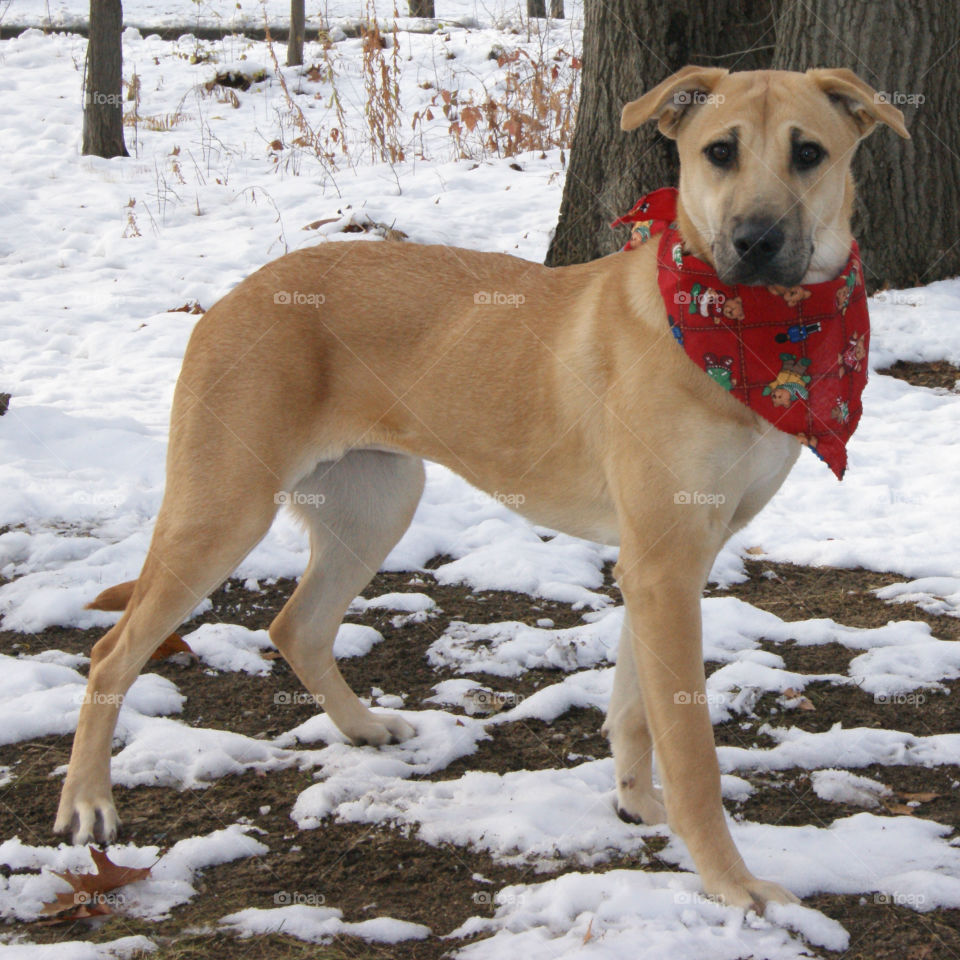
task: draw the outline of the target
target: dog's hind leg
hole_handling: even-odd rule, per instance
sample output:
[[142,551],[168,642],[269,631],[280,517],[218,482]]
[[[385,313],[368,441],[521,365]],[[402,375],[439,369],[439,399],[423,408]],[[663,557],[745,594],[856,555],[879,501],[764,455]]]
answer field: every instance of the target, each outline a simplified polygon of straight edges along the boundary
[[666,815],[661,792],[653,787],[652,776],[653,743],[647,720],[640,682],[634,658],[629,613],[625,610],[611,699],[602,732],[609,738],[615,763],[618,813],[623,820],[653,824],[666,822]]
[[[231,472],[225,463],[207,464],[207,469],[168,473],[168,488],[145,563],[121,620],[99,640],[93,648],[88,681],[54,829],[61,833],[72,831],[73,843],[86,843],[97,838],[109,843],[116,835],[118,822],[110,790],[110,754],[114,727],[125,694],[153,652],[204,597],[223,581],[269,528],[276,511],[273,478],[241,461]],[[232,483],[225,482],[228,472]]]
[[311,561],[299,585],[270,628],[270,636],[309,692],[315,696],[341,732],[357,744],[378,745],[411,737],[414,731],[402,718],[374,713],[364,706],[342,677],[334,658],[333,643],[346,608],[377,572],[379,566],[409,525],[424,487],[423,461],[409,456],[378,451],[351,451],[335,462],[323,462],[292,492],[291,505],[308,528],[311,545]]

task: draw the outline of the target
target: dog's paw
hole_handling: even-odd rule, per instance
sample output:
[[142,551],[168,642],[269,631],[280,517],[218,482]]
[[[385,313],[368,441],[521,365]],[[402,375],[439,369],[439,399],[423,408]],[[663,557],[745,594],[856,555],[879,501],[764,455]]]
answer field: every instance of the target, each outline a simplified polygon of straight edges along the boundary
[[617,787],[617,813],[621,820],[631,823],[642,823],[650,826],[667,822],[667,817],[662,790],[651,785],[647,777],[647,786],[635,776],[620,778]]
[[370,713],[368,717],[358,728],[345,732],[355,746],[362,746],[366,745],[377,746],[401,742],[414,736],[416,731],[407,721],[398,716],[390,714],[376,714]]
[[54,832],[60,834],[70,833],[72,844],[87,844],[93,842],[110,843],[115,840],[120,823],[109,790],[101,796],[83,796],[65,786],[54,825]]
[[653,787],[648,793],[641,794],[622,792],[617,798],[617,813],[620,819],[626,822],[651,826],[667,822],[667,814],[661,790]]
[[706,891],[709,895],[719,897],[725,904],[745,910],[751,909],[762,916],[768,902],[788,904],[799,903],[799,898],[778,884],[750,876],[746,880],[737,882],[720,881],[716,883],[705,884]]

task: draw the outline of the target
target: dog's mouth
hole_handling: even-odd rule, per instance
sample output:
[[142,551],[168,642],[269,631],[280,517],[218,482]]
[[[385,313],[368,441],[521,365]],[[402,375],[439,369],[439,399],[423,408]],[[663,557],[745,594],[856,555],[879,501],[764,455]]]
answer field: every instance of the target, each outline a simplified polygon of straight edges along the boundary
[[778,285],[789,287],[800,285],[805,275],[810,258],[806,257],[804,262],[798,265],[779,265],[773,264],[759,268],[737,262],[729,269],[725,270],[718,265],[718,275],[721,281],[727,285],[764,286]]
[[725,283],[731,285],[774,285],[793,286],[800,283],[808,270],[813,254],[813,244],[803,237],[793,224],[785,223],[772,217],[760,215],[742,218],[732,223],[729,229],[723,231],[714,246],[713,253],[718,276]]

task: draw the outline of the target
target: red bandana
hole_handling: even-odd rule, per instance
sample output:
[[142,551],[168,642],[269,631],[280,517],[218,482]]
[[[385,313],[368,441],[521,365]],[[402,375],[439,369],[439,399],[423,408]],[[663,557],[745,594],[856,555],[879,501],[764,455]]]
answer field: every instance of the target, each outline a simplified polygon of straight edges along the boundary
[[829,465],[840,480],[847,465],[846,443],[856,428],[862,411],[861,397],[867,378],[869,320],[858,247],[854,241],[848,261],[837,279],[801,287],[724,285],[710,265],[685,252],[675,221],[677,189],[664,187],[645,196],[612,226],[632,222],[634,231],[624,249],[629,251],[662,231],[658,254],[658,280],[672,333],[689,357],[724,389],[781,430],[794,435]]

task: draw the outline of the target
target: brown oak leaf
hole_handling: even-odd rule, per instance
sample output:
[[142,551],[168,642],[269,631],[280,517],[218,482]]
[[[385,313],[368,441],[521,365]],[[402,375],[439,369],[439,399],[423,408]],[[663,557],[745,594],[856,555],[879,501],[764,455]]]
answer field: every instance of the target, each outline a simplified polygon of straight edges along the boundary
[[41,913],[52,918],[48,922],[70,922],[80,919],[88,919],[111,914],[118,898],[109,898],[108,894],[119,887],[141,880],[150,875],[151,869],[124,866],[113,863],[105,852],[91,846],[89,852],[96,868],[96,873],[54,872],[54,875],[68,883],[72,890],[58,893],[55,900],[44,904]]

